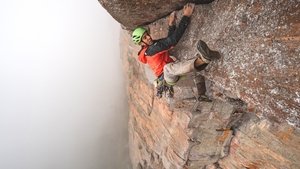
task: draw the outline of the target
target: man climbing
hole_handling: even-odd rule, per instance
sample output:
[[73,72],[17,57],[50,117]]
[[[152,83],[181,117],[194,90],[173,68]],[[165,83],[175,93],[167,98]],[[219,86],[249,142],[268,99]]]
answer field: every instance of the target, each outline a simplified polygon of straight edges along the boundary
[[156,40],[153,40],[146,29],[142,27],[138,27],[133,31],[132,35],[132,39],[134,43],[142,47],[138,54],[138,58],[143,64],[148,64],[158,79],[157,96],[161,97],[163,92],[168,91],[168,97],[173,97],[173,87],[180,78],[181,76],[186,74],[195,70],[203,70],[205,67],[212,60],[217,58],[213,53],[208,47],[205,42],[199,40],[197,46],[199,52],[193,59],[179,61],[179,60],[174,61],[170,56],[168,51],[174,46],[176,45],[184,33],[186,29],[190,22],[190,18],[193,12],[194,8],[194,3],[187,3],[183,9],[183,14],[177,29],[176,27],[175,20],[176,18],[175,11],[170,14],[168,23],[169,27],[168,37]]

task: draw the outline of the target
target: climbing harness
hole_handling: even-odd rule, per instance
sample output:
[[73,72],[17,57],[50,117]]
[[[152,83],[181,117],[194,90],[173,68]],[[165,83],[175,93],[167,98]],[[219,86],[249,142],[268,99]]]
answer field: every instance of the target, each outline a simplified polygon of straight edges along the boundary
[[174,96],[174,92],[173,85],[168,84],[164,79],[163,73],[162,75],[157,78],[154,82],[154,86],[156,87],[156,95],[158,98],[162,98],[163,95],[168,98],[173,98]]

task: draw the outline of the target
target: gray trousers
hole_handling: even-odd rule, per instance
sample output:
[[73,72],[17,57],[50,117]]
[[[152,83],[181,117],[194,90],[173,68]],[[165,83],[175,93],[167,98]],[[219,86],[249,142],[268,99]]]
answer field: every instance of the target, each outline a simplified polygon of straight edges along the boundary
[[179,80],[180,76],[184,75],[195,70],[195,64],[194,66],[195,60],[198,58],[191,58],[193,59],[185,60],[181,60],[183,61],[177,60],[174,62],[169,63],[164,66],[164,78],[167,83],[171,85],[173,85]]

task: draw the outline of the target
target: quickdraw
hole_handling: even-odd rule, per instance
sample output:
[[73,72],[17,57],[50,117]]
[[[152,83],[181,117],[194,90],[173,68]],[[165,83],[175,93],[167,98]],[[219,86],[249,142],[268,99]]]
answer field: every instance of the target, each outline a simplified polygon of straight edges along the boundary
[[154,86],[156,87],[156,95],[158,98],[162,98],[163,95],[168,98],[173,98],[174,94],[174,92],[173,85],[169,85],[164,79],[163,74],[157,78],[154,82]]

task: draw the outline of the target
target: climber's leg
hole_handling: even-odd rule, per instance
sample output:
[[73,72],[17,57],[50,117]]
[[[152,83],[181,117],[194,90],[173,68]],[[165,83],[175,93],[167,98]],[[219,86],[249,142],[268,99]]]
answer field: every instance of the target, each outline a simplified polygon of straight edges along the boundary
[[167,83],[173,85],[179,80],[179,77],[195,70],[199,71],[204,69],[207,65],[209,63],[213,60],[219,59],[220,58],[220,54],[218,52],[214,51],[211,50],[204,41],[200,40],[199,40],[197,44],[197,48],[199,52],[194,58],[187,60],[173,62],[165,65],[164,68],[164,78]]
[[164,78],[167,83],[171,85],[175,85],[175,83],[179,80],[180,76],[182,76],[186,74],[195,70],[195,61],[199,58],[195,58],[187,60],[179,61],[178,61],[166,64],[164,67]]

